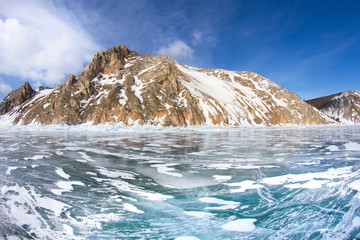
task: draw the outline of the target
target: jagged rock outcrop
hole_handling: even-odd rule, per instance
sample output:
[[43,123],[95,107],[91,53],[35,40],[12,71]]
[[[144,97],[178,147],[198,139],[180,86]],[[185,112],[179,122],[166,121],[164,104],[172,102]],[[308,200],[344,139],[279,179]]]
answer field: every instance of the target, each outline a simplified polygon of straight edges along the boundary
[[11,111],[13,108],[18,106],[30,99],[34,96],[35,92],[30,85],[29,82],[25,82],[25,83],[21,85],[18,89],[14,90],[11,91],[4,99],[0,104],[0,115],[2,115],[6,113]]
[[360,123],[360,91],[345,91],[347,92],[339,93],[323,97],[313,99],[306,101],[308,103],[320,110],[323,113],[332,119],[338,122],[343,123]]
[[28,124],[32,123],[47,124],[80,124],[87,123],[96,124],[145,125],[177,126],[198,125],[270,125],[289,124],[293,125],[326,124],[327,120],[313,107],[299,99],[296,95],[265,78],[255,73],[247,72],[237,72],[215,69],[200,69],[189,67],[179,63],[167,56],[161,55],[156,57],[149,54],[140,55],[133,51],[128,50],[126,46],[121,45],[96,54],[93,59],[78,76],[70,74],[65,81],[52,90],[47,89],[36,94],[33,98],[7,113],[12,116],[13,124]]

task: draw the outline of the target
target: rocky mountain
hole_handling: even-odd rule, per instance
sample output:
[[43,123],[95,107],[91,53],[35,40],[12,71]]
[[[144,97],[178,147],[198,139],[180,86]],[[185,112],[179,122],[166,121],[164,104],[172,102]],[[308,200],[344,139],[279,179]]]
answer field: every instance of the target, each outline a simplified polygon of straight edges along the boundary
[[324,114],[338,122],[343,123],[360,123],[360,91],[345,91],[347,92],[339,93],[323,97],[313,99],[306,101],[308,103],[320,110]]
[[12,90],[4,99],[0,104],[0,115],[3,115],[10,111],[14,108],[20,105],[34,96],[35,92],[30,85],[29,82],[25,82],[21,87],[15,90]]
[[86,124],[153,125],[167,126],[212,125],[295,125],[324,124],[328,123],[321,113],[300,99],[296,95],[258,74],[251,72],[238,72],[216,69],[200,69],[187,66],[177,62],[166,55],[154,56],[147,54],[141,55],[134,51],[128,50],[126,46],[121,45],[96,54],[92,60],[77,77],[70,74],[65,81],[52,90],[46,89],[34,92],[27,82],[15,92],[10,93],[1,104],[2,121],[10,121],[14,124]]

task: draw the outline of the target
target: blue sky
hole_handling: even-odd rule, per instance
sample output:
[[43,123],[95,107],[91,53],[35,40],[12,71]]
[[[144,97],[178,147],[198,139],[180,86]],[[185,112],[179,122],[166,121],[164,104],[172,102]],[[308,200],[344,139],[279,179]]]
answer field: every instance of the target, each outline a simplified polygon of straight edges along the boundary
[[69,73],[78,74],[97,51],[104,50],[116,45],[125,44],[130,49],[140,53],[167,54],[179,61],[188,65],[205,68],[219,68],[237,71],[253,71],[294,92],[304,100],[348,90],[360,90],[360,1],[352,0],[233,0],[209,1],[193,0],[189,1],[181,0],[166,1],[136,0],[129,1],[115,0],[81,0],[77,1],[65,0],[0,0],[0,99],[4,98],[9,91],[18,87],[25,81],[29,81],[34,87],[41,85],[53,87],[64,80]]

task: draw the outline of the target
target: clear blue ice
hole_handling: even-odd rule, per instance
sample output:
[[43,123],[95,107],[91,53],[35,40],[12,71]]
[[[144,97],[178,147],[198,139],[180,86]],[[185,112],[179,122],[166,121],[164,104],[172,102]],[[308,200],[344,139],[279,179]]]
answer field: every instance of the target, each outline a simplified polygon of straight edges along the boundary
[[0,238],[79,239],[223,239],[351,239],[360,238],[360,126],[236,128],[150,128],[92,127],[88,126],[72,127],[65,126],[45,127],[0,127],[0,134]]

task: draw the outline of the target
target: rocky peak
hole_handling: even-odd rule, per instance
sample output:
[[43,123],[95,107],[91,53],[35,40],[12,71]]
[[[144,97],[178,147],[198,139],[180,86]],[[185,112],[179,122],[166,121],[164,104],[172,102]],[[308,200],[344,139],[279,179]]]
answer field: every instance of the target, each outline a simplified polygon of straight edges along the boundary
[[342,95],[343,93],[341,92],[339,93],[338,93],[326,96],[321,97],[308,100],[305,101],[310,104],[320,110],[328,105],[331,100],[337,97]]
[[133,56],[140,56],[136,51],[131,51],[124,45],[120,45],[109,49],[105,51],[97,52],[93,58],[90,63],[87,64],[85,68],[79,76],[79,78],[84,78],[88,80],[92,80],[100,73],[108,74],[117,73],[123,68],[126,63],[125,58]]
[[178,62],[167,55],[158,55],[156,58],[163,62],[169,62],[167,63],[177,64]]
[[309,100],[305,101],[315,107],[323,113],[334,120],[341,123],[360,123],[360,92],[358,91],[349,90],[349,91],[339,93]]
[[15,107],[20,105],[34,96],[35,92],[30,85],[29,82],[24,82],[18,89],[14,90],[11,91],[4,99],[0,104],[0,115],[6,114],[10,111]]

